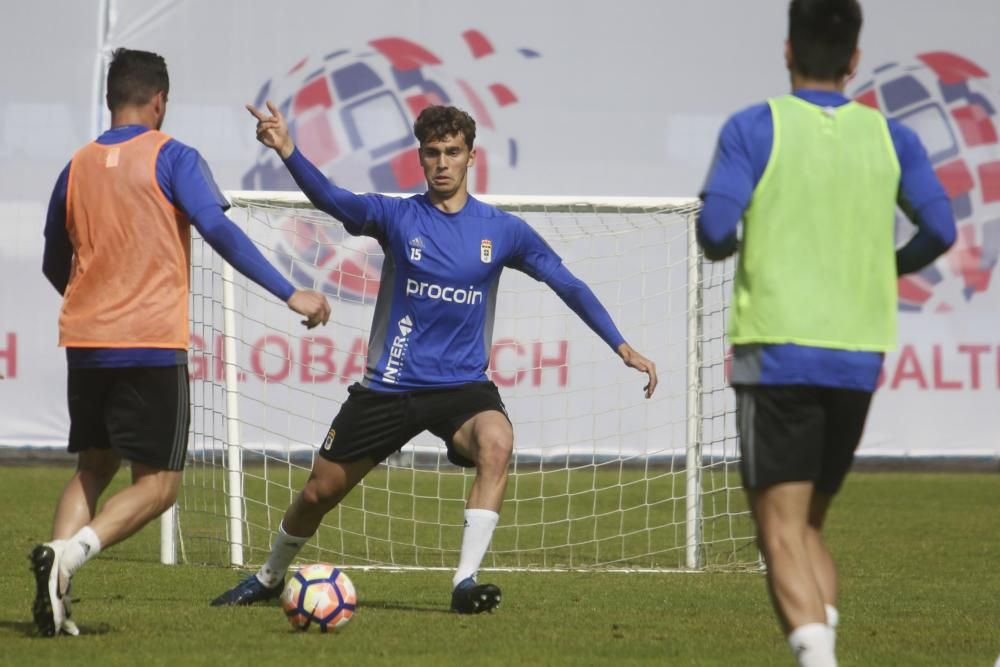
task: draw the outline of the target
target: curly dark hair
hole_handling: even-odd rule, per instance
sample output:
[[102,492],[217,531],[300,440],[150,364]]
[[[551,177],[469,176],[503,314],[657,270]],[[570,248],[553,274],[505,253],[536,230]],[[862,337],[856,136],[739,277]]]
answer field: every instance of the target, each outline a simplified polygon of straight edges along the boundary
[[422,110],[415,122],[413,127],[414,133],[421,145],[431,141],[441,140],[449,136],[462,135],[469,150],[473,149],[476,131],[476,124],[472,117],[464,111],[452,106],[439,106],[429,106]]

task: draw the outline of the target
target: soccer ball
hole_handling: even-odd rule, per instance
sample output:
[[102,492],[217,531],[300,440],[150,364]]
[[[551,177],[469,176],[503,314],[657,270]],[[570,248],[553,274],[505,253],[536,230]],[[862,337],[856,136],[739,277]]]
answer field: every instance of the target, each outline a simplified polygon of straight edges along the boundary
[[[989,290],[1000,255],[1000,96],[989,74],[975,63],[952,52],[921,53],[912,60],[884,65],[875,69],[873,78],[852,91],[853,98],[912,128],[921,139],[937,174],[949,196],[958,225],[958,241],[948,255],[917,273],[902,277],[899,284],[900,311],[948,312],[971,301]],[[913,234],[909,222],[897,225],[897,233]]]
[[331,564],[319,563],[305,566],[292,577],[281,595],[281,604],[286,616],[294,628],[304,631],[316,626],[323,633],[343,627],[352,617],[356,608],[357,597],[354,585],[346,574]]

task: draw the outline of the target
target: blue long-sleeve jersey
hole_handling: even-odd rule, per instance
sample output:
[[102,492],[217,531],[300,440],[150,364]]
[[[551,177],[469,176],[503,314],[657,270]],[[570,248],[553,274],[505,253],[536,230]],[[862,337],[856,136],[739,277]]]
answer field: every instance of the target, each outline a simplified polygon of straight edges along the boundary
[[[722,259],[736,252],[738,225],[770,158],[774,137],[774,127],[769,105],[763,102],[732,115],[722,129],[713,163],[702,195],[704,203],[697,227],[698,238],[708,259]],[[883,361],[882,353],[850,351],[786,344],[774,345],[735,346],[730,381],[734,384],[801,384],[874,391]],[[955,240],[955,222],[948,197],[936,176],[925,150],[916,134],[903,124],[889,120],[888,127],[901,169],[898,198],[900,206],[917,228],[917,233],[896,253],[897,273],[902,274],[918,270],[941,255]],[[836,107],[851,101],[839,92],[798,89],[794,94],[805,101],[824,107]]]
[[486,379],[499,279],[504,267],[515,268],[547,284],[614,350],[625,341],[592,291],[564,267],[561,259],[525,221],[471,197],[460,211],[448,214],[433,206],[426,193],[403,199],[374,194],[358,195],[333,185],[296,149],[285,162],[297,184],[315,206],[340,220],[349,234],[370,236],[379,242],[385,257],[370,339],[365,384],[376,390],[394,391],[453,386]]
[[[296,289],[268,262],[249,238],[224,215],[228,204],[215,183],[207,164],[196,150],[170,138],[157,156],[156,169],[157,183],[168,201],[186,214],[203,238],[232,266],[282,300],[287,301]],[[66,203],[69,168],[68,164],[58,177],[50,199],[44,234],[43,273],[61,295],[64,291],[69,279],[73,250],[66,224]],[[67,349],[68,365],[75,368],[94,367],[167,366],[186,363],[186,351],[149,348],[71,348]],[[111,128],[96,139],[99,144],[111,145],[127,141],[145,132],[149,129],[137,124]]]

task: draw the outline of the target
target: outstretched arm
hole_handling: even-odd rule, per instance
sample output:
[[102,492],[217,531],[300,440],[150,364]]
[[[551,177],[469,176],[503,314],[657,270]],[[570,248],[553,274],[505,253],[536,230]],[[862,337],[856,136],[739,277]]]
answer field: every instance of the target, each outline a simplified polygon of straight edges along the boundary
[[561,264],[545,279],[546,284],[596,333],[616,351],[626,365],[647,374],[649,383],[644,387],[646,398],[650,398],[655,390],[657,383],[655,364],[633,349],[624,339],[614,324],[610,315],[588,286]]
[[192,222],[209,245],[237,270],[285,302],[291,310],[306,317],[301,323],[310,329],[327,322],[331,313],[331,308],[325,296],[312,290],[297,289],[267,260],[249,237],[226,217],[220,207],[209,207],[200,211],[192,218]]
[[302,191],[316,207],[341,221],[349,234],[358,235],[365,232],[368,218],[368,203],[366,198],[332,184],[296,147],[289,133],[287,123],[283,115],[270,100],[266,102],[270,116],[247,103],[246,108],[257,120],[256,137],[260,143],[275,150],[284,162],[293,178]]
[[215,183],[208,166],[196,150],[172,140],[164,146],[157,160],[157,178],[165,197],[187,215],[206,242],[235,269],[287,304],[290,309],[306,318],[301,322],[309,328],[326,323],[330,314],[330,307],[323,295],[309,290],[297,290],[264,256],[255,244],[240,228],[227,218],[224,212],[228,205]]

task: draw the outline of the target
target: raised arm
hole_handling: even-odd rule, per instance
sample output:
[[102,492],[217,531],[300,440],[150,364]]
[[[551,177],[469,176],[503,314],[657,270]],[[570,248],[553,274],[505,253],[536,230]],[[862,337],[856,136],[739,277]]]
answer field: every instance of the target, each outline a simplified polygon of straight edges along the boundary
[[283,115],[270,100],[266,102],[269,115],[247,103],[246,108],[257,119],[256,136],[262,144],[275,150],[284,162],[297,185],[315,206],[343,223],[347,232],[353,235],[369,233],[373,230],[368,223],[368,201],[365,197],[334,185],[297,149],[289,133],[287,123]]
[[657,385],[656,365],[633,349],[625,340],[615,325],[609,313],[586,284],[575,276],[564,266],[560,257],[541,237],[538,233],[522,220],[514,218],[517,249],[507,266],[524,272],[537,280],[543,281],[599,336],[620,356],[626,365],[647,374],[649,383],[644,387],[646,398],[651,397]]

